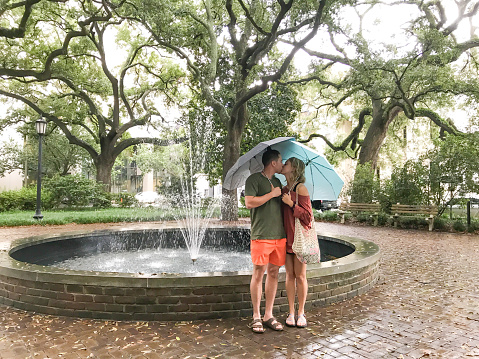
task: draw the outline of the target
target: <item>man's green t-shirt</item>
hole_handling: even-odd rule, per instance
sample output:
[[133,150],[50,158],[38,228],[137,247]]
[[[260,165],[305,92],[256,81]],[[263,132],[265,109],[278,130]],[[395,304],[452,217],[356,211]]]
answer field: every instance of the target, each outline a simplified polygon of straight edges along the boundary
[[[256,208],[252,208],[250,211],[251,215],[251,239],[281,239],[286,237],[282,219],[281,204],[282,203],[281,196],[279,196],[271,199],[262,205]],[[259,197],[271,192],[271,183],[272,183],[274,187],[282,187],[281,182],[274,176],[272,177],[271,182],[262,173],[254,173],[247,178],[245,186],[245,196],[252,196]]]

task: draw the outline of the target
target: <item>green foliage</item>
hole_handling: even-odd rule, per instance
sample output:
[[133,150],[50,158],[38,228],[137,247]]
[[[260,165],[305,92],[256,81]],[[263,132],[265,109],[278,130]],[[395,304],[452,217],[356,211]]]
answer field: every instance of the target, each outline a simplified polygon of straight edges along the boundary
[[[325,211],[321,213],[320,212],[316,212],[319,214],[318,219],[323,220],[329,222],[337,222],[339,219],[336,211]],[[317,218],[316,214],[315,216],[315,220]]]
[[[289,87],[274,84],[266,91],[257,95],[248,101],[247,105],[249,114],[249,120],[244,130],[241,143],[240,156],[250,150],[260,142],[277,137],[288,136],[294,137],[295,133],[291,130],[291,126],[300,110],[300,104],[297,91]],[[223,166],[223,155],[227,131],[225,125],[211,108],[205,106],[204,102],[196,99],[190,103],[189,121],[200,126],[208,126],[209,122],[213,124],[212,132],[215,136],[209,138],[210,142],[205,149],[207,161],[205,166],[210,184],[216,184],[222,176]],[[232,89],[223,88],[225,98],[234,100]]]
[[467,230],[469,233],[473,233],[477,231],[479,231],[479,221],[471,221],[471,223],[468,227]]
[[428,224],[426,220],[422,217],[410,216],[401,216],[399,219],[399,223],[402,229],[403,228],[414,228],[416,229],[422,227],[428,226]]
[[407,161],[403,167],[394,169],[390,179],[385,186],[385,193],[387,193],[390,203],[398,203],[412,205],[429,204],[428,194],[429,170],[421,161]]
[[51,193],[54,207],[59,207],[60,205],[64,205],[68,207],[93,205],[94,207],[103,208],[111,206],[111,199],[108,193],[105,192],[102,185],[93,180],[88,179],[79,175],[69,175],[67,176],[55,176],[52,178],[45,181],[45,189]]
[[[15,190],[0,192],[0,212],[10,211],[15,210],[36,210],[36,199],[37,191],[36,186],[31,186],[29,187],[25,187],[18,190]],[[51,208],[52,196],[48,191],[42,191],[41,197],[42,201],[42,208]]]
[[[73,166],[89,164],[96,166],[98,179],[109,185],[111,169],[116,158],[129,147],[142,143],[158,143],[166,126],[162,124],[163,110],[175,101],[182,102],[182,90],[187,86],[176,86],[177,81],[186,77],[179,62],[154,49],[152,40],[144,36],[145,30],[138,22],[121,20],[118,16],[123,4],[114,5],[115,11],[109,8],[111,4],[74,1],[42,1],[35,5],[35,10],[27,24],[23,38],[11,39],[0,37],[0,49],[2,56],[0,89],[3,98],[10,98],[17,102],[0,121],[0,127],[16,124],[27,123],[21,130],[24,135],[34,131],[33,123],[41,113],[49,122],[44,149],[46,176],[70,173]],[[149,126],[158,131],[153,137],[129,137],[126,131],[135,128]],[[27,136],[29,142],[34,143],[37,135]],[[154,107],[159,103],[162,107],[161,111]],[[109,37],[118,34],[117,40]],[[38,146],[31,146],[32,153]],[[18,161],[22,167],[26,161]]]
[[241,218],[249,218],[250,216],[250,210],[245,208],[239,208],[238,211],[238,216]]
[[442,230],[446,228],[447,226],[447,220],[444,218],[440,216],[434,218],[434,228],[438,230]]
[[372,224],[371,220],[372,220],[370,215],[366,214],[359,214],[356,216],[356,220],[361,223],[366,223],[371,222]]
[[387,224],[389,222],[390,216],[386,213],[379,213],[378,216],[378,224],[379,226],[383,226]]
[[121,192],[123,193],[119,193],[111,194],[111,197],[114,202],[121,207],[130,207],[135,206],[138,204],[138,200],[135,198],[135,194],[131,193]]
[[462,197],[469,193],[479,193],[479,153],[479,133],[472,133],[459,136],[448,136],[436,142],[436,148],[428,154],[431,164],[431,185],[433,189],[433,196],[437,204],[442,204],[444,208],[458,197]]
[[458,232],[462,232],[466,231],[467,228],[465,223],[462,222],[464,221],[458,220],[457,220],[453,222],[453,229]]
[[287,136],[294,136],[294,132],[291,131],[290,127],[301,110],[301,105],[299,100],[297,91],[289,87],[274,84],[266,91],[252,98],[248,103],[248,108],[250,112],[250,119],[245,129],[241,146],[241,154],[245,153],[262,141],[278,137]]
[[347,194],[351,196],[351,203],[370,203],[379,199],[380,187],[380,183],[376,176],[375,177],[374,172],[372,169],[371,164],[367,163],[362,165],[358,164],[356,168],[355,176],[348,189]]
[[165,221],[177,219],[181,214],[175,213],[170,209],[163,210],[158,208],[140,208],[134,207],[132,208],[115,208],[99,209],[85,208],[73,210],[72,209],[64,210],[48,210],[42,211],[44,218],[40,221],[33,219],[33,213],[30,211],[20,211],[0,212],[0,222],[2,226],[39,225],[54,225],[76,223],[101,223],[134,222]]

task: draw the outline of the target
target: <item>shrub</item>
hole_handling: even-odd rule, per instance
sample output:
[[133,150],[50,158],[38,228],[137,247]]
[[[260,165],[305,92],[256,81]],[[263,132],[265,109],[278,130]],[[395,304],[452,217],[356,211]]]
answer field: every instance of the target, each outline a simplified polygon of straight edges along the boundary
[[383,226],[387,224],[389,220],[390,216],[388,214],[384,213],[379,213],[378,216],[378,225]]
[[428,179],[428,173],[427,169],[421,161],[407,161],[403,167],[394,169],[390,179],[389,190],[390,200],[392,203],[411,204],[409,205],[427,203],[427,198],[425,198],[425,188],[427,187]]
[[53,201],[54,207],[63,204],[69,207],[80,206],[85,206],[92,205],[96,207],[104,208],[111,205],[109,194],[105,193],[102,184],[97,183],[96,181],[85,178],[79,175],[69,175],[65,176],[56,176],[45,181],[45,187],[51,194],[54,200]]
[[475,221],[471,221],[471,223],[468,227],[467,229],[469,233],[473,233],[479,230],[479,222]]
[[366,214],[358,214],[356,217],[357,221],[361,223],[366,223],[370,221],[370,215]]
[[0,210],[1,212],[14,210],[14,209],[18,209],[19,203],[19,196],[18,191],[5,191],[0,193]]
[[424,218],[420,217],[407,216],[403,217],[400,217],[399,220],[401,227],[406,228],[417,228],[421,227],[426,226],[429,224],[427,222]]
[[351,196],[351,202],[356,203],[370,203],[374,200],[377,200],[379,196],[380,184],[376,176],[375,175],[370,163],[362,164],[358,164],[356,168],[355,176],[348,189],[347,194]]
[[[0,212],[10,211],[15,210],[36,210],[36,186],[31,186],[29,187],[25,187],[18,190],[12,190],[8,191],[0,192]],[[51,202],[52,197],[50,192],[47,190],[42,190],[41,196],[42,204],[42,209],[47,209],[51,208]]]
[[[336,211],[325,211],[321,213],[319,211],[319,219],[321,219],[329,222],[333,222],[338,221],[338,216]],[[316,220],[316,215],[315,218]]]
[[246,218],[250,217],[250,210],[245,208],[238,208],[238,216],[241,218]]
[[91,201],[92,206],[96,208],[107,208],[111,207],[112,196],[110,192],[103,191],[103,188],[100,188],[96,194],[95,192],[95,194]]
[[112,199],[121,207],[130,207],[134,206],[138,204],[138,200],[135,198],[135,194],[122,192],[124,193],[112,194]]
[[466,226],[462,221],[458,220],[453,222],[453,229],[458,232],[462,232],[466,231]]
[[440,230],[442,230],[446,228],[447,226],[447,222],[444,218],[440,217],[436,217],[435,219],[434,217],[434,228]]

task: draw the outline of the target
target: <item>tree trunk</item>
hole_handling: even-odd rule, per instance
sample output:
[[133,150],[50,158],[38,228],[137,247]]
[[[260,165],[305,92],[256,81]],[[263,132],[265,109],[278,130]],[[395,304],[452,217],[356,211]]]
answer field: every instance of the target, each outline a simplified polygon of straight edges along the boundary
[[111,189],[111,180],[112,170],[115,160],[116,159],[110,158],[113,156],[107,156],[103,154],[96,158],[94,162],[96,169],[96,179],[98,183],[102,183],[104,187],[105,191],[109,192]]
[[373,106],[372,121],[365,136],[359,155],[359,164],[365,164],[369,162],[374,170],[376,167],[380,149],[386,137],[387,133],[388,127],[392,119],[388,119],[388,114],[383,107],[384,106],[382,102],[378,100],[373,100]]
[[[362,165],[369,163],[373,172],[376,170],[379,153],[381,147],[386,137],[388,128],[393,119],[397,116],[398,112],[396,108],[390,111],[384,108],[387,106],[379,100],[373,100],[372,120],[365,137],[359,154],[358,163]],[[351,202],[361,202],[360,198],[364,197],[363,194],[357,191],[364,191],[364,188],[356,190],[355,186],[353,186],[351,196]],[[355,171],[354,183],[359,183],[361,179],[358,176],[359,171]],[[374,186],[372,182],[370,186]]]
[[[236,127],[231,126],[227,133],[224,150],[223,167],[223,181],[229,169],[233,166],[240,156],[240,146],[242,131]],[[230,190],[223,188],[222,191],[223,199],[221,209],[221,216],[222,220],[231,221],[236,221],[238,218],[238,212],[237,193],[236,189]]]

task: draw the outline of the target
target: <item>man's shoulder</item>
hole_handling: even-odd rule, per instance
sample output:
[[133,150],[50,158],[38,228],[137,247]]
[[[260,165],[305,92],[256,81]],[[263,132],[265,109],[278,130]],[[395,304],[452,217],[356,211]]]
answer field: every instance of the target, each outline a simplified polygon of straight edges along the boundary
[[247,181],[255,180],[261,176],[261,172],[258,172],[254,173],[249,176],[248,175]]

